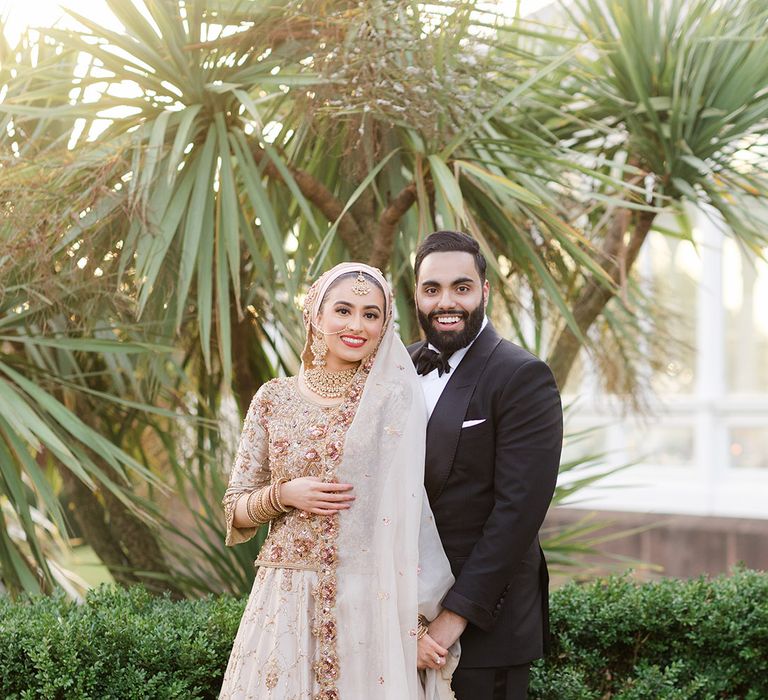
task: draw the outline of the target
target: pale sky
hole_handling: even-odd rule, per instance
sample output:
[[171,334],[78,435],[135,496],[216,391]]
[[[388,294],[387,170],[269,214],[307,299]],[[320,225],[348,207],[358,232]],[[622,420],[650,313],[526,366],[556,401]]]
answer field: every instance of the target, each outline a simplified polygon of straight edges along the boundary
[[109,10],[104,0],[69,0],[65,2],[58,0],[0,0],[0,16],[6,18],[6,35],[13,45],[21,32],[28,26],[53,26],[59,19],[63,26],[73,26],[73,22],[60,7],[64,4],[80,14],[111,28],[120,28],[119,24]]

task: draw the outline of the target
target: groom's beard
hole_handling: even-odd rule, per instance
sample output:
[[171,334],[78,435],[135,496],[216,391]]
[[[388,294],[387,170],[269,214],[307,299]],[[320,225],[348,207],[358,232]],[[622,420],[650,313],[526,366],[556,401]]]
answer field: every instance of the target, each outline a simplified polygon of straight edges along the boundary
[[484,304],[482,299],[477,307],[470,312],[456,309],[455,314],[461,317],[464,322],[464,328],[459,331],[443,331],[435,327],[434,320],[438,315],[445,315],[445,309],[424,314],[421,310],[417,309],[418,319],[428,341],[441,352],[449,355],[466,346],[473,341],[481,329],[485,313]]

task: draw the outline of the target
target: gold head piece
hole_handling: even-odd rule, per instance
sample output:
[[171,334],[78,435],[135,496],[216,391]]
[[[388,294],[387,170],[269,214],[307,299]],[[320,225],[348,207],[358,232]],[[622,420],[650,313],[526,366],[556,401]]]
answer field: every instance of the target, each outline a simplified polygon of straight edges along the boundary
[[363,296],[369,294],[371,291],[371,287],[369,283],[364,276],[362,271],[360,271],[352,287],[352,292],[357,295]]

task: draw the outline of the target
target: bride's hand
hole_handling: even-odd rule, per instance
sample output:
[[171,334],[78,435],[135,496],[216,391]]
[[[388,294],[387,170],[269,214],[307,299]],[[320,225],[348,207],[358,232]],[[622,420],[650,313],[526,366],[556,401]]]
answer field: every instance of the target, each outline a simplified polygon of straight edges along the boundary
[[420,670],[427,668],[438,669],[444,666],[448,651],[442,647],[430,637],[428,633],[418,639],[417,658],[417,668]]
[[355,498],[351,493],[353,486],[350,484],[328,483],[317,477],[301,477],[282,484],[280,492],[281,501],[285,505],[319,515],[331,515],[341,510],[348,509]]

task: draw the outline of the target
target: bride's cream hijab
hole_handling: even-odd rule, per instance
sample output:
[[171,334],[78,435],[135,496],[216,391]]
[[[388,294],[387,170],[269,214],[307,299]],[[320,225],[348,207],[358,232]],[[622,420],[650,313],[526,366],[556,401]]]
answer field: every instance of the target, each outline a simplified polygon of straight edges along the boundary
[[[311,351],[311,345],[320,328],[320,312],[327,293],[337,280],[343,276],[363,272],[375,280],[385,298],[384,321],[381,333],[382,339],[392,324],[392,296],[391,289],[379,269],[360,263],[341,263],[326,272],[313,283],[308,291],[303,303],[303,316],[306,332],[306,339],[301,355],[302,369],[310,369],[313,365],[313,355]],[[378,343],[369,357],[369,363],[374,360]]]
[[439,603],[453,582],[448,561],[442,548],[423,487],[427,413],[421,387],[406,348],[394,330],[392,290],[378,269],[359,263],[341,263],[323,275],[311,288],[304,305],[307,340],[302,357],[304,368],[311,366],[312,323],[316,324],[326,292],[338,278],[351,272],[364,272],[376,280],[385,294],[385,320],[379,345],[363,364],[369,372],[355,417],[346,434],[343,456],[336,475],[339,482],[353,484],[356,498],[353,507],[339,515],[336,613],[337,641],[340,669],[337,685],[340,700],[446,700],[454,698],[449,678],[458,658],[450,655],[445,670],[416,673],[417,619],[419,612],[432,620],[440,610]]

